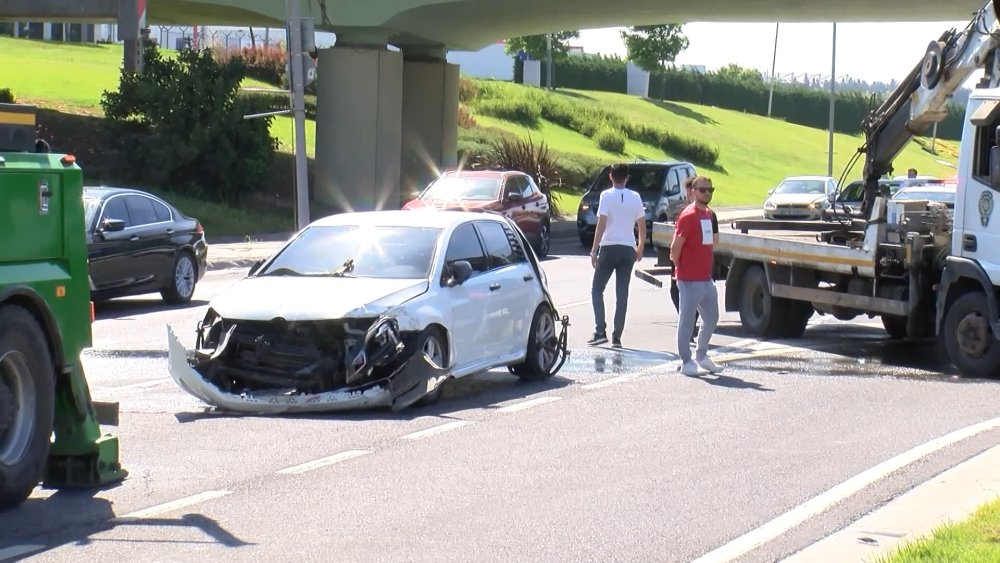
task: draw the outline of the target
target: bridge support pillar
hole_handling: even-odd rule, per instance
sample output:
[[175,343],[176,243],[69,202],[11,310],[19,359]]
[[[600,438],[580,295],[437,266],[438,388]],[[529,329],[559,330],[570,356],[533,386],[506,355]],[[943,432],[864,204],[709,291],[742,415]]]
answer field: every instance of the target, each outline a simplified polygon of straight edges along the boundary
[[457,145],[459,93],[459,66],[447,62],[444,49],[418,49],[403,46],[402,50],[404,57],[402,87],[402,133],[400,190],[404,201],[421,190],[444,169],[457,165]]
[[402,93],[403,59],[399,52],[390,51],[383,46],[337,46],[319,51],[317,67],[317,104],[314,173],[314,200],[338,211],[359,211],[398,208],[401,153]]

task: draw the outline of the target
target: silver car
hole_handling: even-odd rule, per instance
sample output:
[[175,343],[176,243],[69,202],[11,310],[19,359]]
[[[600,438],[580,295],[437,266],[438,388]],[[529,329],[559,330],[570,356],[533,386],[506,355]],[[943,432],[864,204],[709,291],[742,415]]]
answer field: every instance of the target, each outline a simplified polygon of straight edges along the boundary
[[764,201],[763,210],[765,219],[820,219],[825,211],[830,207],[837,190],[837,181],[833,177],[825,176],[791,176],[786,178],[776,187],[769,191],[769,197]]

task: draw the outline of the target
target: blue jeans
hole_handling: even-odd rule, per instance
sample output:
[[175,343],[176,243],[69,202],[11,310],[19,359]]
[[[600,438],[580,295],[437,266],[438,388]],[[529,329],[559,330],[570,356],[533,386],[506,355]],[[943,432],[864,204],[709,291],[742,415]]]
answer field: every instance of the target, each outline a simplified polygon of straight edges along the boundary
[[604,292],[612,274],[616,274],[616,305],[614,319],[613,338],[620,338],[623,332],[627,309],[629,287],[633,266],[636,261],[636,249],[626,245],[608,245],[600,247],[595,271],[592,284],[592,303],[594,311],[597,334],[606,334],[606,325],[604,301]]

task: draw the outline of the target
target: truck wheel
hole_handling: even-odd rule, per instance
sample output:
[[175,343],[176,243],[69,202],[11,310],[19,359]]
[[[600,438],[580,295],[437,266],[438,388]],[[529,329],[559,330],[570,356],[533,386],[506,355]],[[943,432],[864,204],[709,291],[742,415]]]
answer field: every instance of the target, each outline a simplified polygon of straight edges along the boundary
[[756,336],[768,338],[779,337],[786,333],[787,327],[783,326],[790,312],[787,300],[772,297],[769,290],[765,272],[758,264],[747,268],[742,276],[740,290],[739,312],[742,326],[751,333]]
[[961,295],[951,306],[945,314],[942,336],[949,359],[954,363],[963,377],[974,378],[995,378],[1000,368],[1000,345],[992,330],[987,298],[982,292],[976,291]]
[[41,479],[48,455],[54,415],[54,368],[44,333],[35,318],[20,306],[0,306],[0,511],[16,507],[27,498]]
[[161,292],[162,299],[170,304],[185,304],[191,301],[197,281],[197,268],[190,253],[186,252],[180,252],[176,258],[172,272],[171,279],[171,284],[169,288]]

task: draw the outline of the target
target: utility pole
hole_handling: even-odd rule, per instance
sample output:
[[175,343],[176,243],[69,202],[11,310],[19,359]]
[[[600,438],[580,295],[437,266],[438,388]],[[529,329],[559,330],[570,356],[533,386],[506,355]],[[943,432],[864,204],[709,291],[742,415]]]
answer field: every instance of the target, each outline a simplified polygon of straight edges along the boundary
[[833,22],[832,45],[832,59],[831,68],[830,91],[829,127],[828,148],[828,176],[833,176],[833,156],[834,134],[835,96],[836,74],[836,22]]
[[307,161],[305,131],[304,96],[304,84],[305,74],[302,56],[303,50],[300,0],[286,0],[288,37],[289,41],[287,52],[291,74],[290,84],[291,88],[292,108],[294,116],[294,130],[296,205],[295,219],[297,230],[306,227],[310,222]]
[[780,23],[776,22],[775,33],[773,57],[772,62],[771,77],[768,104],[768,111],[767,115],[770,119],[772,115],[772,106],[774,86],[775,81],[776,59],[779,24]]
[[553,67],[552,44],[552,34],[550,33],[546,35],[547,49],[547,85],[550,90],[553,88]]

